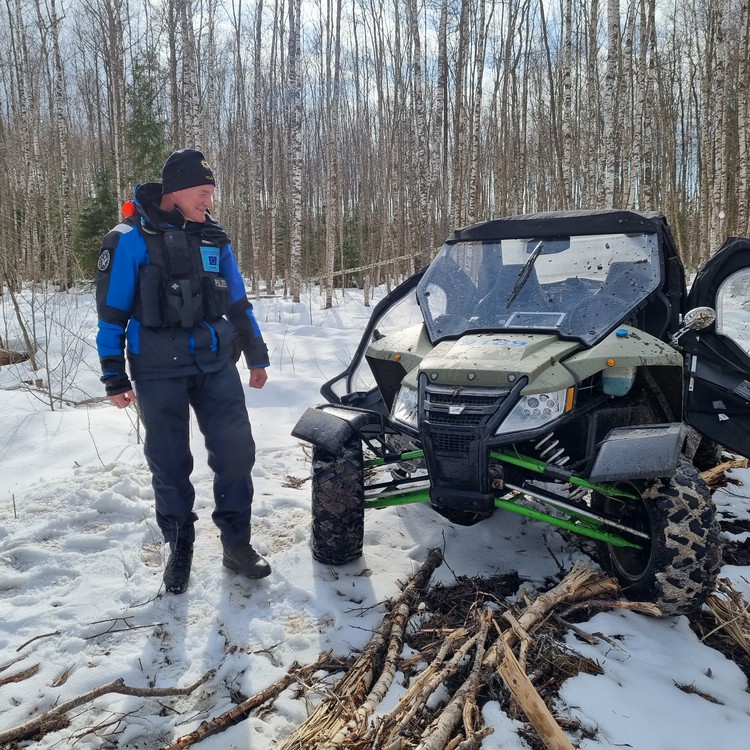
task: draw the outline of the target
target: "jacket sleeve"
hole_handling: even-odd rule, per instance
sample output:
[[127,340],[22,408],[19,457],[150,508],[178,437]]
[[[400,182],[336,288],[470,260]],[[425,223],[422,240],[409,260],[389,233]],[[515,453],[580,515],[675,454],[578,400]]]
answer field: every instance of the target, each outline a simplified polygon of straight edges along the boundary
[[268,351],[253,311],[252,305],[248,300],[245,286],[230,244],[222,246],[220,261],[220,274],[226,279],[230,302],[229,313],[228,317],[236,329],[242,350],[248,367],[268,367],[270,363]]
[[98,319],[97,346],[102,372],[101,380],[105,384],[107,395],[116,395],[132,388],[126,373],[125,360],[125,333],[132,313],[138,279],[138,268],[144,262],[145,244],[135,228],[127,222],[119,225],[104,237],[97,265],[96,299]]

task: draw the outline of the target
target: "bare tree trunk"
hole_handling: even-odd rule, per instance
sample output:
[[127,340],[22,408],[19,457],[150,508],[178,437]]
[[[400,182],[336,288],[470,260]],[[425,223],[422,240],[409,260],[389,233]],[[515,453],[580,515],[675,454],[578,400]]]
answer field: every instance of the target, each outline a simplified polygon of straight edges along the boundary
[[180,103],[180,91],[178,73],[178,63],[177,34],[181,4],[181,0],[167,0],[166,9],[167,18],[165,23],[169,53],[168,57],[169,71],[169,87],[171,142],[172,150],[184,145],[183,134],[183,120]]
[[[327,67],[328,81],[331,88],[327,109],[327,152],[326,207],[325,211],[326,221],[325,262],[326,276],[326,289],[325,308],[331,308],[333,304],[333,275],[335,260],[335,254],[339,236],[339,176],[338,172],[339,124],[341,34],[341,0],[333,0],[329,0],[329,20],[333,9],[335,19],[333,39],[329,36],[327,52],[329,64]],[[330,62],[331,53],[333,57],[333,69],[331,77]],[[331,1],[336,4],[331,8]]]
[[469,171],[467,223],[475,223],[477,215],[478,189],[479,176],[480,126],[482,117],[482,92],[484,88],[484,62],[486,51],[485,0],[478,0],[478,8],[479,16],[477,26],[477,33],[475,53],[475,82],[471,112],[471,139],[469,159]]
[[619,0],[608,0],[607,7],[607,57],[603,111],[604,129],[604,156],[605,172],[603,182],[603,206],[608,207],[614,207],[615,185],[616,181],[619,134],[615,126],[618,120],[617,114],[619,106],[619,88],[618,84],[621,74],[622,62],[621,57],[620,10]]
[[60,36],[59,31],[60,19],[58,19],[55,0],[50,0],[48,8],[50,16],[54,60],[56,121],[60,152],[60,208],[62,232],[61,237],[59,277],[62,288],[67,289],[73,285],[73,264],[71,256],[71,234],[70,171],[68,152],[67,103],[65,95],[65,76],[60,48]]
[[302,108],[300,74],[300,22],[301,0],[290,0],[288,75],[288,87],[291,110],[290,141],[291,200],[290,255],[290,292],[294,302],[300,302],[301,280],[302,177],[303,164],[302,159]]
[[561,208],[570,209],[573,203],[572,180],[573,162],[573,135],[572,131],[573,121],[572,94],[572,66],[573,62],[572,47],[572,0],[565,0],[565,8],[563,25],[564,45],[563,77],[562,86],[563,91],[562,102],[562,135],[563,151]]
[[647,34],[644,40],[645,45],[646,65],[641,115],[641,120],[643,131],[643,138],[641,142],[641,150],[640,161],[643,166],[643,194],[639,201],[639,207],[646,210],[655,210],[660,208],[655,194],[654,173],[656,149],[655,142],[657,135],[654,121],[658,114],[655,104],[656,88],[656,54],[655,0],[648,0],[646,23]]
[[727,44],[723,26],[724,17],[722,3],[716,2],[712,14],[716,37],[716,64],[710,84],[710,88],[714,103],[714,111],[712,122],[714,134],[712,175],[711,184],[711,197],[710,232],[706,256],[701,259],[706,260],[708,256],[719,248],[723,241],[725,233],[726,195],[725,151],[727,142],[727,112],[725,83],[727,74],[726,65]]
[[448,214],[449,202],[448,158],[448,67],[447,44],[448,0],[441,0],[440,7],[440,17],[438,29],[438,50],[436,91],[437,95],[431,140],[431,155],[430,160],[431,174],[430,179],[431,183],[430,196],[437,201],[444,220]]
[[736,235],[746,236],[750,231],[750,0],[742,0],[741,7],[739,62],[738,101],[738,135],[739,141],[737,207]]
[[419,216],[422,220],[415,223],[418,240],[420,266],[427,264],[431,258],[432,220],[434,213],[432,209],[428,159],[428,134],[425,116],[424,85],[422,70],[422,53],[417,6],[415,0],[409,0],[407,8],[409,23],[409,32],[412,43],[412,60],[414,103],[414,111],[416,123],[417,152],[416,156]]
[[103,0],[107,4],[102,8],[108,26],[107,39],[107,55],[105,62],[109,84],[108,90],[109,100],[111,140],[115,171],[115,182],[118,201],[123,203],[130,189],[125,183],[126,148],[125,137],[125,83],[122,8],[123,0]]
[[587,71],[586,82],[586,99],[587,107],[585,147],[585,183],[583,193],[583,199],[586,206],[594,206],[599,192],[598,188],[600,169],[599,148],[601,141],[601,136],[599,125],[601,110],[599,92],[598,44],[599,18],[599,0],[591,0],[589,20],[589,32],[587,38],[586,67]]
[[179,25],[182,47],[182,87],[181,96],[184,108],[185,146],[201,149],[203,147],[201,141],[198,94],[196,43],[193,25],[193,13],[192,0],[179,0]]
[[18,113],[20,117],[22,158],[24,167],[22,174],[23,206],[20,250],[17,264],[19,281],[25,277],[40,278],[41,274],[39,252],[37,210],[37,165],[35,157],[36,147],[36,120],[32,112],[33,107],[28,92],[31,85],[31,74],[29,59],[26,28],[24,23],[20,0],[15,0],[15,8],[11,9],[9,0],[8,7],[16,85],[18,89]]
[[464,186],[463,177],[466,154],[466,112],[464,98],[464,91],[467,63],[469,39],[469,31],[468,24],[470,4],[468,0],[461,0],[461,10],[459,24],[459,29],[457,62],[455,74],[455,85],[453,127],[453,157],[451,198],[452,202],[452,224],[455,228],[464,224],[465,215],[463,190]]
[[554,169],[553,192],[559,205],[565,205],[564,149],[562,143],[561,127],[558,123],[560,115],[557,110],[556,96],[555,94],[556,84],[544,10],[544,3],[539,4],[541,30],[548,74],[549,96],[549,114],[550,126],[554,148],[554,164],[549,166],[550,172]]
[[[254,56],[251,146],[250,151],[251,156],[249,168],[252,175],[250,206],[251,243],[253,251],[253,260],[252,269],[254,290],[257,298],[260,290],[261,265],[260,260],[263,247],[262,236],[262,199],[264,159],[263,146],[262,113],[262,34],[263,0],[257,0],[255,10],[255,45]],[[268,278],[266,287],[268,292],[273,293],[273,278]]]

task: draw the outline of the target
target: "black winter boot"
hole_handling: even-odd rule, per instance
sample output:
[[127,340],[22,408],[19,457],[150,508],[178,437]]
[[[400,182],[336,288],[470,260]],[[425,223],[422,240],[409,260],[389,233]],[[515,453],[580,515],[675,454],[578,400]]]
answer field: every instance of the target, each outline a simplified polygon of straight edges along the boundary
[[163,578],[165,586],[167,592],[175,594],[182,594],[187,588],[190,575],[193,556],[193,544],[189,542],[179,540],[175,543],[170,543],[171,552],[164,571]]
[[223,565],[228,568],[245,577],[252,579],[259,579],[268,576],[271,572],[271,568],[268,562],[254,550],[248,541],[230,547],[224,546],[223,561]]

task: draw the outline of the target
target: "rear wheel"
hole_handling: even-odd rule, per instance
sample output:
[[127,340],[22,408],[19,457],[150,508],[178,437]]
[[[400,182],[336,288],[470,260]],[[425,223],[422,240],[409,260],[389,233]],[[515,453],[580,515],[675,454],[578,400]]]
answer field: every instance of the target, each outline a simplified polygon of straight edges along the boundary
[[709,489],[692,464],[682,461],[673,477],[620,483],[619,487],[637,496],[635,500],[610,498],[595,493],[592,498],[592,509],[620,523],[648,535],[648,539],[633,537],[644,548],[616,547],[602,542],[598,544],[600,565],[618,579],[626,596],[631,599],[653,601],[667,615],[689,612],[700,607],[713,589],[720,564],[719,530]]
[[358,436],[347,441],[337,456],[317,447],[313,446],[312,469],[312,515],[311,542],[313,557],[320,562],[332,565],[340,565],[362,556],[364,532],[364,485],[362,447]]

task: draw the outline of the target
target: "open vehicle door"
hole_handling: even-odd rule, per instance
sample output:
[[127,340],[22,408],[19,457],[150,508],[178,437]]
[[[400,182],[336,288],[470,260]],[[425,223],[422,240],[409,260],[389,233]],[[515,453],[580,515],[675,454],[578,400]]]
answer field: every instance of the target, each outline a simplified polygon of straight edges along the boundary
[[705,306],[716,309],[716,322],[703,330],[686,332],[680,339],[680,344],[687,356],[684,420],[707,438],[746,457],[750,457],[750,239],[733,237],[727,240],[720,250],[701,267],[688,295],[688,309]]

